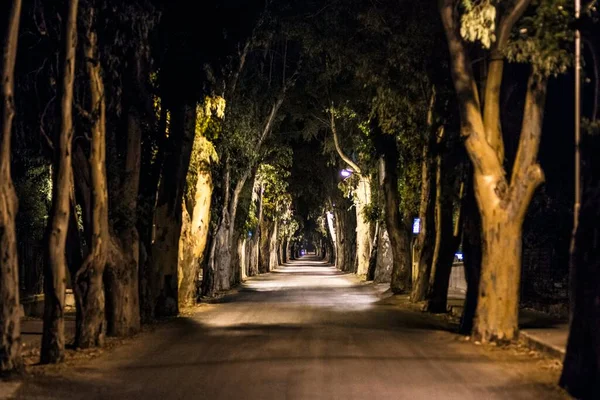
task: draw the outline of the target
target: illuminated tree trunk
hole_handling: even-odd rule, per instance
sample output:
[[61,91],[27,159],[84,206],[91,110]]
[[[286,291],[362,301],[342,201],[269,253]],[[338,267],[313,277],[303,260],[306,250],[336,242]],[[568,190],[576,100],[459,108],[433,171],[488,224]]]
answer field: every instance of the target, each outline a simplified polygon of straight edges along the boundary
[[182,223],[182,204],[187,175],[194,141],[196,124],[196,101],[189,100],[185,102],[178,102],[171,110],[171,120],[170,133],[164,160],[162,175],[159,185],[157,202],[154,215],[155,231],[155,239],[152,246],[150,263],[152,274],[152,292],[154,299],[156,315],[163,316],[178,315],[178,263],[179,245]]
[[264,220],[260,222],[260,228],[261,232],[259,254],[259,267],[258,269],[259,273],[266,273],[271,271],[271,239],[273,234],[274,228],[274,223],[265,218]]
[[[233,238],[235,229],[235,218],[240,194],[247,180],[255,167],[254,163],[248,164],[231,192],[231,185],[230,162],[226,159],[223,185],[224,191],[223,209],[217,227],[204,276],[202,292],[206,296],[214,296],[218,291],[229,290],[232,285],[238,283],[233,280],[232,265]],[[272,130],[276,117],[285,97],[286,87],[282,91],[273,104],[262,131],[255,146],[258,153]]]
[[204,155],[209,153],[203,148],[210,145],[205,137],[198,135],[195,139],[195,148],[193,157],[197,158],[194,163],[196,171],[188,171],[187,183],[192,186],[187,188],[186,199],[182,207],[182,213],[183,222],[179,245],[179,256],[178,269],[179,285],[178,292],[180,305],[189,305],[196,301],[198,277],[206,249],[210,219],[210,211],[213,186],[209,158],[199,159]]
[[353,271],[356,260],[356,214],[348,209],[350,205],[348,199],[338,199],[334,209],[336,238],[336,266],[343,271]]
[[357,238],[357,260],[358,258],[356,274],[362,277],[366,277],[368,271],[371,249],[371,222],[365,219],[364,212],[371,202],[371,196],[370,177],[361,175],[357,186],[354,192],[354,200],[356,212],[357,226],[356,230]]
[[86,23],[87,25],[86,41],[84,49],[91,101],[91,107],[93,118],[91,133],[91,149],[89,161],[91,182],[91,240],[89,252],[81,267],[77,271],[74,281],[74,289],[79,300],[81,318],[78,322],[75,341],[76,347],[87,348],[102,345],[105,331],[105,301],[103,281],[103,275],[107,260],[107,254],[109,242],[108,215],[108,202],[106,168],[106,128],[104,88],[98,56],[96,32],[94,26],[94,11],[91,7]]
[[278,230],[278,223],[276,220],[273,224],[273,227],[271,233],[269,247],[269,270],[272,271],[276,269],[279,265],[278,260],[278,246],[277,242]]
[[[474,168],[474,183],[476,200],[481,214],[482,232],[482,270],[475,324],[473,334],[482,341],[509,341],[514,339],[518,331],[518,309],[521,260],[521,230],[526,211],[535,190],[544,181],[543,173],[537,161],[546,91],[546,78],[531,73],[528,84],[519,145],[509,182],[503,167],[503,144],[498,122],[500,110],[495,98],[499,96],[500,84],[502,77],[501,58],[495,58],[496,67],[489,71],[486,86],[486,109],[482,112],[467,50],[459,33],[454,0],[440,0],[440,11],[449,47],[453,80],[458,99],[465,146]],[[512,26],[521,16],[529,2],[519,0],[505,10],[506,17],[501,19],[494,48],[500,54],[505,45]]]
[[412,260],[410,248],[410,232],[409,228],[410,224],[407,217],[400,214],[399,206],[400,202],[398,190],[398,186],[397,165],[399,156],[395,137],[391,135],[385,135],[380,133],[377,137],[376,142],[377,151],[383,156],[383,160],[380,164],[380,184],[382,188],[384,196],[386,230],[387,228],[393,255],[393,266],[390,285],[392,292],[396,294],[407,293],[410,288],[410,284],[412,268]]
[[353,191],[353,199],[356,212],[356,270],[349,270],[360,276],[366,277],[369,266],[371,247],[371,229],[370,222],[364,219],[364,210],[370,204],[371,198],[371,194],[370,179],[368,175],[363,174],[359,166],[345,154],[339,142],[338,132],[337,132],[334,113],[332,109],[330,123],[333,135],[334,143],[337,152],[340,157],[354,172],[358,177],[358,182]]
[[[260,237],[255,234],[249,242],[250,250],[250,260],[248,261],[249,267],[249,271],[248,276],[254,276],[258,274],[259,256],[260,241]],[[258,228],[256,232],[258,233]]]
[[21,10],[21,0],[13,0],[8,17],[8,27],[6,34],[1,65],[2,77],[0,97],[1,101],[0,140],[0,373],[18,369],[21,365],[20,318],[18,254],[17,249],[15,224],[18,202],[12,181],[11,170],[11,144],[12,122],[15,114],[14,99],[14,68],[16,59],[18,35]]
[[68,13],[64,32],[65,48],[60,99],[61,119],[60,130],[56,141],[53,184],[52,209],[49,217],[46,272],[44,282],[45,303],[43,337],[40,358],[42,363],[54,363],[61,362],[64,358],[64,316],[66,271],[65,246],[69,221],[72,178],[71,153],[73,132],[72,110],[73,102],[73,91],[75,71],[75,59],[77,32],[77,16],[78,0],[70,0],[68,4]]
[[432,225],[434,217],[434,194],[437,188],[432,182],[431,147],[428,143],[423,146],[422,157],[422,172],[420,206],[419,210],[420,224],[420,230],[417,237],[414,250],[415,256],[413,263],[417,263],[417,275],[411,295],[411,301],[416,302],[425,301],[428,292],[433,259],[435,230]]

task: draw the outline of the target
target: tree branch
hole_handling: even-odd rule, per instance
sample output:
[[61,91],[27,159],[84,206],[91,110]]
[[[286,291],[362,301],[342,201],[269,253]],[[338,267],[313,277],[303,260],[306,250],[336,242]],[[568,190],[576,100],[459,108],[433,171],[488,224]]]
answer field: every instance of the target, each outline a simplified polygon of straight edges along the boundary
[[503,177],[504,173],[502,166],[498,161],[494,150],[485,139],[485,133],[476,84],[473,74],[469,57],[458,30],[457,17],[455,13],[455,0],[439,0],[439,9],[447,39],[451,60],[452,79],[457,93],[461,122],[461,132],[465,139],[465,146],[475,169],[477,173],[498,178]]
[[544,175],[537,161],[537,157],[542,131],[543,115],[546,96],[547,78],[537,76],[531,71],[526,96],[524,114],[518,149],[511,178],[509,199],[514,213],[518,216],[524,215],[534,191],[544,180]]
[[521,17],[529,5],[532,0],[517,0],[513,6],[500,20],[497,30],[496,41],[494,46],[494,50],[502,52],[504,50],[512,29],[515,24]]
[[339,143],[338,135],[336,127],[333,106],[333,102],[330,112],[331,118],[330,122],[333,135],[334,142],[336,150],[341,159],[349,165],[358,175],[362,175],[360,167],[349,158],[343,151]]
[[490,63],[485,87],[484,100],[484,123],[487,141],[494,150],[501,165],[504,159],[504,146],[502,134],[500,114],[500,98],[503,75],[504,57],[503,53],[512,29],[515,24],[525,11],[532,0],[517,0],[501,19],[497,29],[497,39],[492,45],[490,52]]

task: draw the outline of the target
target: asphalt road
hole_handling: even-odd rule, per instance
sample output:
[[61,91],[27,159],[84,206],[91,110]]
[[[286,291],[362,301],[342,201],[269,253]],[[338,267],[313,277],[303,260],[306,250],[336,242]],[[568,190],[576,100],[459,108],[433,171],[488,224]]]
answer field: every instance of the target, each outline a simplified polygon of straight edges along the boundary
[[191,317],[181,318],[85,364],[75,366],[55,377],[41,376],[28,379],[18,392],[19,398],[32,399],[369,399],[563,399],[563,395],[542,383],[524,367],[522,358],[496,360],[476,345],[458,340],[456,335],[443,330],[444,324],[438,319],[382,302],[373,285],[360,284],[352,277],[323,264],[306,259],[288,265],[268,274],[248,280],[238,293],[226,297],[220,303],[202,307]]

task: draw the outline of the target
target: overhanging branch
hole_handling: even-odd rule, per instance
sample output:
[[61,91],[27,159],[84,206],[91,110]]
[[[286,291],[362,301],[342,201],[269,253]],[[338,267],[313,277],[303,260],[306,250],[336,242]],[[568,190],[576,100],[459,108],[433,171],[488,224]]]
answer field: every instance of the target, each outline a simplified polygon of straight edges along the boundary
[[335,123],[335,119],[333,109],[333,103],[330,112],[331,117],[330,121],[331,127],[333,133],[333,137],[336,150],[341,159],[349,165],[358,175],[362,175],[361,170],[358,165],[351,160],[343,151],[341,147],[339,142],[338,135]]

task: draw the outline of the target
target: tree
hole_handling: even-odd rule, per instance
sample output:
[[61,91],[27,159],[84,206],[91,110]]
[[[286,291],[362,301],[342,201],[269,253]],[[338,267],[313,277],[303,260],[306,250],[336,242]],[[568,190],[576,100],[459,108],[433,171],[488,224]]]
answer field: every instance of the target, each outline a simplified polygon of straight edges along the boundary
[[12,124],[15,113],[14,102],[14,71],[16,59],[18,35],[21,12],[21,0],[14,0],[8,15],[8,26],[4,40],[2,56],[2,86],[0,96],[1,103],[0,160],[0,302],[1,306],[0,315],[0,372],[10,371],[19,368],[21,363],[20,354],[20,343],[19,282],[15,220],[18,203],[12,181],[11,170],[11,146]]
[[[482,267],[474,335],[484,341],[502,341],[514,339],[518,329],[518,307],[521,258],[521,229],[527,208],[535,190],[544,181],[543,173],[537,161],[548,75],[565,70],[567,57],[562,48],[562,42],[568,37],[562,32],[568,14],[563,9],[556,10],[557,2],[541,2],[532,16],[523,16],[529,5],[530,0],[519,0],[512,3],[487,1],[477,3],[465,2],[463,8],[454,0],[440,0],[439,9],[450,52],[452,77],[458,100],[461,122],[461,130],[467,152],[474,168],[474,187],[482,225]],[[514,60],[531,64],[518,152],[512,166],[509,180],[504,165],[504,148],[500,125],[500,106],[499,101],[505,55]],[[490,64],[485,83],[484,102],[480,101],[465,39],[473,41],[478,40],[489,49]],[[523,23],[521,36],[511,40],[511,33],[517,22]]]
[[[581,122],[582,134],[580,147],[582,167],[581,186],[581,207],[574,228],[574,235],[571,250],[570,303],[571,309],[569,335],[559,385],[567,390],[573,397],[584,400],[596,399],[600,397],[600,275],[600,214],[598,205],[600,204],[600,177],[597,153],[600,149],[600,124],[598,120],[598,103],[600,99],[598,70],[596,49],[584,37],[598,37],[598,24],[588,32],[582,30],[585,42],[592,54],[592,64],[595,87],[590,117],[583,117]],[[591,7],[595,2],[589,1],[583,3],[583,16],[597,18],[599,12]]]
[[340,144],[339,135],[337,131],[335,119],[336,119],[333,103],[330,112],[330,126],[332,131],[336,151],[341,159],[347,164],[358,178],[358,182],[352,191],[352,196],[356,212],[356,217],[357,225],[356,229],[357,245],[356,251],[357,263],[356,274],[360,276],[366,276],[368,271],[371,252],[371,223],[366,219],[365,212],[371,203],[371,180],[369,174],[361,169],[358,164],[345,154]]
[[73,176],[71,164],[72,152],[73,122],[72,110],[73,106],[73,94],[75,70],[75,58],[77,38],[77,22],[78,0],[69,0],[64,35],[65,45],[63,62],[62,83],[60,97],[60,115],[61,123],[57,138],[54,142],[58,144],[55,152],[52,203],[52,208],[48,225],[47,262],[45,278],[45,298],[44,327],[42,340],[41,363],[56,363],[63,360],[65,343],[64,332],[64,313],[66,282],[66,270],[65,247],[71,209],[71,187],[73,180]]
[[84,52],[90,97],[92,125],[91,130],[91,149],[89,161],[91,184],[91,237],[90,250],[81,267],[77,270],[74,280],[74,288],[77,295],[80,317],[77,327],[75,345],[84,348],[102,346],[105,329],[105,302],[103,276],[108,256],[108,247],[110,243],[108,213],[108,200],[106,166],[106,117],[105,92],[98,52],[98,39],[96,31],[96,24],[95,9],[91,7],[87,10],[86,21],[86,40],[84,46]]

